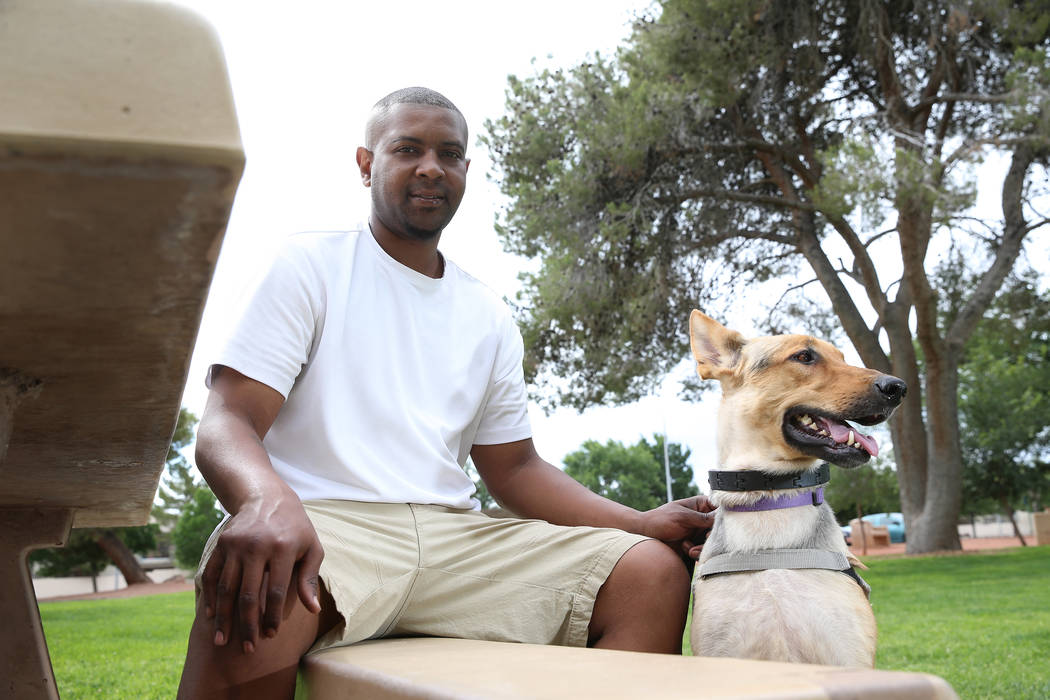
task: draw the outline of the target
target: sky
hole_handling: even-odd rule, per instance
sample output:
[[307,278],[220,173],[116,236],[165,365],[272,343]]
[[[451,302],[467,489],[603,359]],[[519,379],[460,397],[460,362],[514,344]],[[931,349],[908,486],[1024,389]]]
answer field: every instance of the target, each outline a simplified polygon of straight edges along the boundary
[[[365,118],[376,100],[401,86],[422,85],[438,90],[456,103],[467,118],[471,141],[467,193],[456,216],[442,236],[441,251],[502,296],[512,297],[519,287],[517,273],[529,263],[504,252],[494,231],[494,216],[506,202],[489,176],[494,170],[485,148],[476,142],[486,120],[503,115],[508,75],[529,76],[546,67],[570,67],[597,51],[610,55],[629,33],[631,19],[648,5],[644,0],[534,0],[530,3],[397,1],[366,4],[339,0],[300,0],[294,3],[234,0],[178,0],[211,21],[225,52],[247,165],[238,190],[192,360],[183,404],[200,416],[206,396],[203,380],[209,357],[215,353],[240,295],[277,239],[296,231],[347,229],[366,218],[370,201],[356,170],[355,151],[362,144]],[[582,414],[566,408],[547,416],[536,406],[529,406],[537,452],[555,465],[587,440],[633,442],[666,431],[669,440],[689,447],[696,480],[705,488],[707,470],[715,467],[714,426],[718,401],[715,392],[698,405],[679,401],[674,377],[658,395],[627,406],[590,409]],[[683,377],[694,370],[687,361],[674,376]]]

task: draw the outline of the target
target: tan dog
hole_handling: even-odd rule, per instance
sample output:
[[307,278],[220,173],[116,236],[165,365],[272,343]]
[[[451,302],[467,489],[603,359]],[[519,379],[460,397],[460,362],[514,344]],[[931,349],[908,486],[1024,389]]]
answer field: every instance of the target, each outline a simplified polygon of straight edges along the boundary
[[845,666],[873,667],[876,643],[876,625],[867,596],[868,588],[852,567],[862,565],[849,552],[830,508],[823,501],[823,484],[830,476],[826,461],[847,469],[861,465],[879,451],[874,440],[846,424],[847,420],[869,426],[884,421],[899,404],[907,389],[900,379],[848,364],[831,344],[802,334],[745,339],[695,309],[690,316],[690,340],[700,378],[719,380],[723,391],[717,434],[720,470],[711,472],[712,501],[719,505],[715,524],[700,556],[695,584],[691,641],[694,654]]

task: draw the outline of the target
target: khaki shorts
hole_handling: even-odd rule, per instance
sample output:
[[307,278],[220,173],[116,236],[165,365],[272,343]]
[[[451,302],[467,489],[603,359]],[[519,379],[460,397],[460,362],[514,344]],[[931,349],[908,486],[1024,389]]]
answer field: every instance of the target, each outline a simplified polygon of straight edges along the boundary
[[420,635],[545,644],[585,646],[595,597],[623,553],[646,538],[614,529],[554,526],[543,521],[493,518],[478,512],[430,505],[382,504],[328,500],[303,503],[325,550],[320,576],[346,621],[318,640],[313,650],[350,644],[370,638]]
[[[392,504],[328,500],[303,503],[326,553],[319,573],[345,621],[318,640],[311,651],[387,636],[436,636],[529,643],[585,646],[595,596],[622,555],[645,537],[613,529],[556,526],[542,521],[491,517],[475,511],[428,505]],[[217,527],[206,546],[196,579],[199,594],[201,573],[226,520]]]

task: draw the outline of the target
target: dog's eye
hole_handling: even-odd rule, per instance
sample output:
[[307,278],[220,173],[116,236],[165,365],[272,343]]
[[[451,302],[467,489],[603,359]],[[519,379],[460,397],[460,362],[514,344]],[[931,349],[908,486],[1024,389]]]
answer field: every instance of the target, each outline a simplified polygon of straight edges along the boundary
[[791,356],[791,360],[804,364],[813,364],[816,360],[816,356],[810,350],[802,350]]

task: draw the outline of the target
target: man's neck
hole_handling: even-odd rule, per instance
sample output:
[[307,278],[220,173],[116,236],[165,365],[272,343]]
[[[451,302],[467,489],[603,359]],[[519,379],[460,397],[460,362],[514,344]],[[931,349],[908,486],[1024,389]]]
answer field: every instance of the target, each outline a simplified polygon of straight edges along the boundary
[[445,265],[443,257],[438,250],[438,245],[440,238],[440,233],[427,240],[412,239],[396,235],[380,223],[369,220],[369,226],[372,236],[388,255],[402,264],[426,276],[437,279],[443,277]]

